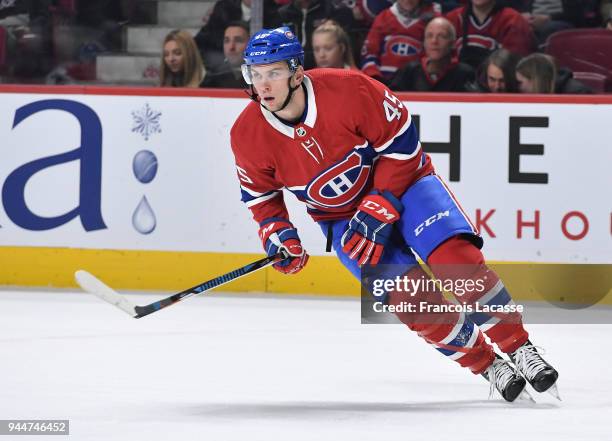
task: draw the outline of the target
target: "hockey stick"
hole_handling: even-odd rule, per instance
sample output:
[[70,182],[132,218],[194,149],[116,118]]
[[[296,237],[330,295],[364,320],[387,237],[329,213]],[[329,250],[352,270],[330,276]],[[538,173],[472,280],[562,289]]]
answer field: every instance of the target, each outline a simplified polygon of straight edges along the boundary
[[75,272],[75,279],[81,288],[86,291],[117,307],[134,318],[140,318],[181,301],[192,296],[203,293],[241,277],[267,267],[287,258],[289,256],[284,249],[278,253],[259,260],[232,271],[200,284],[150,304],[141,306],[135,305],[128,301],[126,297],[118,293],[88,272],[83,270],[79,270]]

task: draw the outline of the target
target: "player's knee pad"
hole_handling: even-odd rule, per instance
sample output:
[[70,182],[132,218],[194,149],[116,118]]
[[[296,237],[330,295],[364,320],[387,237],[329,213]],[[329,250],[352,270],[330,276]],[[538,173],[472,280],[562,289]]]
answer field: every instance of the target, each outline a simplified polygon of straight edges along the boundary
[[401,197],[401,201],[406,208],[397,224],[407,242],[423,260],[427,261],[432,251],[442,243],[453,236],[464,235],[479,248],[482,246],[482,239],[450,191],[438,175],[429,175],[420,179],[409,188]]

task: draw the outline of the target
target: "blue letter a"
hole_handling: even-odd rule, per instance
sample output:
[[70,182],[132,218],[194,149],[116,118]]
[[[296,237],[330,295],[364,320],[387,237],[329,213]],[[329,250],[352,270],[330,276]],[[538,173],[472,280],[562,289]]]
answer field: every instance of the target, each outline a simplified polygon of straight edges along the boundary
[[[88,231],[106,228],[101,212],[101,184],[102,128],[99,118],[91,108],[75,101],[55,99],[33,102],[18,109],[15,114],[13,128],[30,116],[44,110],[62,110],[74,115],[79,122],[81,133],[81,145],[77,149],[57,155],[42,158],[23,165],[12,172],[7,178],[3,187],[2,196],[4,207],[7,215],[15,224],[25,229],[38,231],[52,229],[62,225],[79,215],[84,229]],[[36,173],[46,168],[75,160],[80,160],[79,204],[76,208],[62,215],[55,217],[42,217],[35,214],[29,209],[25,201],[25,186],[29,179]]]

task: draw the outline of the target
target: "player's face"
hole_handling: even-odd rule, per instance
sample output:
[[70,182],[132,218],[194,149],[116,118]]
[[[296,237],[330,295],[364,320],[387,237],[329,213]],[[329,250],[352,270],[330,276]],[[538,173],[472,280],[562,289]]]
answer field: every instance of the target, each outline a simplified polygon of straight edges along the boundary
[[528,79],[519,72],[516,72],[516,77],[518,84],[519,92],[522,93],[533,93],[534,87],[533,81]]
[[312,39],[314,56],[317,67],[334,68],[343,68],[344,66],[343,58],[344,52],[344,47],[339,44],[333,34],[329,32],[318,32],[313,35]]
[[294,78],[286,62],[283,61],[267,65],[254,65],[250,67],[252,83],[264,106],[269,110],[273,112],[278,111],[282,106],[289,93],[288,79],[291,78],[292,87],[294,84]]
[[495,93],[502,93],[506,91],[506,86],[503,72],[500,68],[493,64],[489,64],[486,75],[487,75],[487,85],[490,92]]
[[181,49],[176,41],[170,40],[164,46],[163,50],[164,62],[171,72],[176,73],[183,71],[184,60],[183,58],[184,56]]
[[225,30],[224,37],[223,48],[225,57],[231,66],[241,66],[243,59],[243,53],[246,47],[248,39],[248,33],[242,27],[236,26],[230,26]]
[[451,33],[449,32],[448,25],[442,22],[432,21],[427,27],[425,32],[424,41],[425,51],[427,56],[430,60],[437,61],[449,55],[451,51],[452,47]]

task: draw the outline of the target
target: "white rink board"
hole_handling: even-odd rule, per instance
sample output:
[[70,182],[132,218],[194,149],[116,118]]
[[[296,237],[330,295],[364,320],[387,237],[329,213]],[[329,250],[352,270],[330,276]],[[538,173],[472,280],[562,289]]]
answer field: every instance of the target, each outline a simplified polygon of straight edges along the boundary
[[[225,252],[261,252],[255,225],[241,202],[229,141],[229,128],[249,100],[236,98],[18,94],[1,94],[0,106],[0,186],[7,190],[6,179],[17,169],[32,161],[73,150],[80,145],[81,129],[74,115],[65,111],[47,110],[34,113],[12,128],[17,109],[44,100],[67,100],[88,107],[100,121],[102,159],[91,168],[101,167],[100,200],[90,199],[92,206],[98,206],[106,228],[86,232],[78,218],[46,230],[34,231],[13,220],[18,191],[3,191],[3,202],[0,206],[0,246],[30,246],[149,250]],[[497,237],[491,238],[485,233],[485,251],[488,259],[518,261],[612,263],[611,243],[612,179],[609,169],[612,159],[609,131],[612,118],[612,105],[513,103],[408,102],[410,111],[420,116],[421,139],[426,142],[449,142],[449,116],[461,115],[461,181],[449,183],[468,214],[474,219],[476,208],[484,214],[496,210],[487,223]],[[42,169],[28,180],[23,192],[27,209],[37,217],[53,218],[77,207],[79,195],[79,162],[72,161]],[[519,135],[521,144],[544,144],[544,155],[521,156],[520,171],[548,173],[548,184],[509,183],[509,117],[548,117],[548,127],[522,128]],[[292,197],[288,195],[290,210],[311,255],[323,255],[325,243],[322,234]],[[150,183],[139,183],[132,170],[132,160],[140,150],[150,150],[158,159],[158,172]],[[147,140],[141,133],[132,131],[135,121],[132,112],[142,112],[146,105],[161,114],[159,118],[160,133],[151,133]],[[563,233],[561,225],[564,214],[580,211],[589,222],[588,234],[580,240],[570,240]],[[132,220],[133,213],[145,195],[156,218],[155,229],[146,235],[137,231]],[[517,211],[522,209],[524,221],[533,221],[537,209],[540,214],[540,238],[534,239],[534,228],[523,227],[521,239],[517,238]],[[441,176],[449,178],[449,154],[436,153],[431,156]],[[569,234],[578,234],[583,224],[575,217],[566,224]]]

